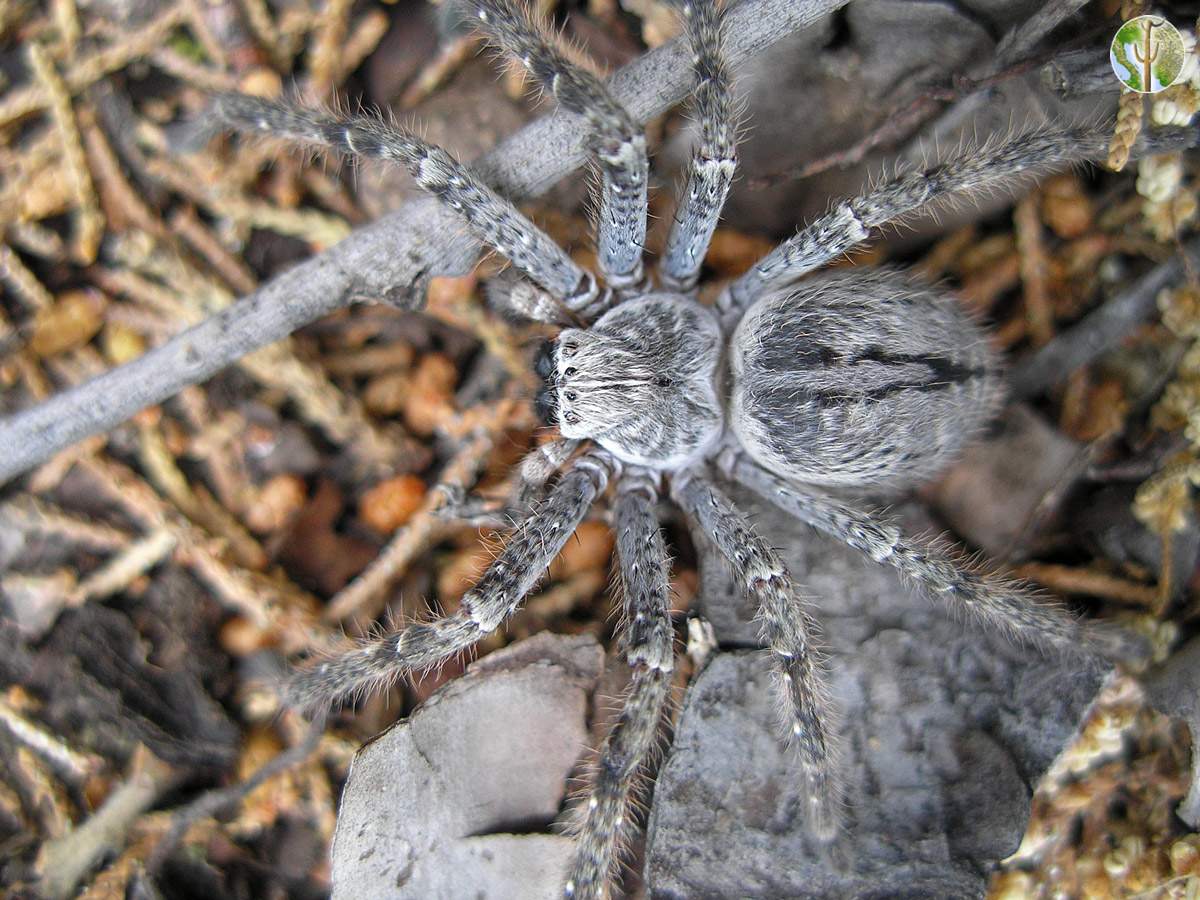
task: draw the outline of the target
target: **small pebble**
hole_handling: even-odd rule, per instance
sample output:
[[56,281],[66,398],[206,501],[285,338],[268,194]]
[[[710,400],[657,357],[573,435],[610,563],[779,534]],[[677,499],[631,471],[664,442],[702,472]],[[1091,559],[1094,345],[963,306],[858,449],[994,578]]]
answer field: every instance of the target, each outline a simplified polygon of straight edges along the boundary
[[412,381],[406,373],[395,371],[379,374],[369,380],[363,392],[363,402],[370,413],[379,416],[393,416],[403,411],[412,397],[413,391]]
[[1093,225],[1094,213],[1091,200],[1076,177],[1071,175],[1064,175],[1049,179],[1042,188],[1042,217],[1055,236],[1065,239],[1071,239],[1080,237],[1089,231]]
[[239,87],[242,93],[269,99],[278,99],[282,94],[282,81],[278,73],[268,67],[256,67],[247,71],[240,80]]
[[145,339],[139,334],[126,326],[109,322],[104,328],[102,336],[102,346],[106,359],[114,365],[123,364],[139,357],[145,352]]
[[261,649],[269,643],[265,634],[257,625],[247,618],[240,616],[233,616],[221,626],[218,637],[221,647],[235,657],[242,657],[247,656]]
[[1200,875],[1200,835],[1192,834],[1179,839],[1171,845],[1169,853],[1172,872],[1176,875]]
[[260,534],[269,534],[281,530],[304,505],[307,495],[307,488],[303,479],[293,474],[281,474],[273,477],[266,482],[259,491],[257,500],[248,507],[245,516],[246,524],[253,531]]
[[103,323],[106,300],[98,291],[90,290],[69,291],[59,296],[54,305],[40,311],[35,317],[29,347],[39,357],[51,357],[86,344],[98,333]]
[[379,482],[363,495],[358,506],[359,518],[370,527],[381,534],[388,535],[409,521],[424,501],[427,490],[425,482],[419,477],[412,475],[401,475]]
[[1033,879],[1030,875],[1024,872],[1014,870],[1001,873],[994,878],[989,895],[992,900],[1025,900],[1035,896]]
[[453,389],[457,379],[457,372],[453,362],[444,354],[433,353],[422,356],[412,374],[411,391],[403,407],[404,422],[415,435],[428,437],[454,413]]

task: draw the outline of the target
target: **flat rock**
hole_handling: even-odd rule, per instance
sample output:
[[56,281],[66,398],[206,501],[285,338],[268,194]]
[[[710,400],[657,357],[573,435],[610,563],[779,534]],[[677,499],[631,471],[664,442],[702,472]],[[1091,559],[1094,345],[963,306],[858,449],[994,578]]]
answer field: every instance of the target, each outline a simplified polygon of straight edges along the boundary
[[687,694],[672,746],[660,770],[649,822],[646,872],[651,897],[968,897],[982,895],[989,866],[1015,850],[1025,829],[1033,787],[1073,733],[1103,674],[1026,652],[956,621],[902,585],[893,573],[735,492],[758,526],[782,552],[823,627],[833,698],[840,712],[840,771],[847,801],[844,832],[826,851],[812,843],[802,827],[800,782],[782,746],[766,656],[759,651],[728,649],[758,644],[750,613],[722,566],[703,551],[701,611],[713,623],[722,646]]
[[589,697],[603,667],[603,651],[591,636],[569,637],[544,634],[492,654],[437,691],[419,710],[358,751],[343,795],[333,849],[333,898],[409,898],[468,897],[492,900],[558,896],[571,847],[570,838],[544,832],[560,810],[570,775],[588,741],[587,716]]

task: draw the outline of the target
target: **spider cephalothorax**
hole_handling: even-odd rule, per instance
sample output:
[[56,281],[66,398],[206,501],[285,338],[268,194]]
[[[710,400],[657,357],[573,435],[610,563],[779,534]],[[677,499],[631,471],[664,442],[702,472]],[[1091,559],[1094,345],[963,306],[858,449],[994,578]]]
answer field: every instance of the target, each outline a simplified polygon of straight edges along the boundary
[[564,437],[594,440],[622,462],[658,469],[676,469],[710,452],[721,436],[724,420],[720,373],[724,342],[716,313],[685,296],[669,293],[650,293],[627,301],[610,310],[589,329],[565,329],[555,346],[556,387],[559,427]]
[[521,467],[522,497],[541,500],[531,512],[518,502],[521,519],[499,555],[453,613],[381,636],[299,673],[292,695],[303,706],[328,702],[437,664],[473,644],[512,615],[595,502],[610,491],[624,607],[622,649],[634,673],[621,715],[604,743],[563,890],[566,896],[601,896],[614,872],[637,776],[651,751],[670,689],[674,652],[668,597],[670,560],[657,522],[657,503],[669,496],[708,545],[715,546],[758,611],[763,644],[772,655],[786,726],[807,795],[806,820],[818,837],[836,834],[838,791],[824,681],[804,601],[777,554],[727,496],[719,482],[734,480],[800,520],[904,574],[930,597],[987,625],[1057,652],[1095,654],[1110,645],[1018,581],[974,569],[936,543],[909,539],[889,519],[826,493],[826,489],[891,489],[925,479],[951,460],[994,410],[1000,391],[996,363],[979,329],[952,298],[895,269],[809,274],[864,241],[872,229],[947,197],[1006,183],[1018,175],[1103,155],[1108,136],[1096,128],[1043,129],[881,183],[862,196],[839,204],[721,289],[714,307],[697,300],[702,263],[736,169],[736,124],[716,0],[680,4],[697,76],[693,107],[701,134],[655,278],[643,271],[648,163],[643,133],[597,78],[567,60],[538,22],[508,0],[472,0],[468,3],[485,33],[585,124],[600,177],[596,279],[489,185],[438,148],[378,119],[324,115],[242,96],[222,96],[214,107],[219,119],[240,130],[273,134],[408,165],[417,183],[459,214],[482,241],[509,259],[524,280],[508,279],[492,296],[509,311],[563,329],[536,356],[538,412],[562,434],[531,453]]

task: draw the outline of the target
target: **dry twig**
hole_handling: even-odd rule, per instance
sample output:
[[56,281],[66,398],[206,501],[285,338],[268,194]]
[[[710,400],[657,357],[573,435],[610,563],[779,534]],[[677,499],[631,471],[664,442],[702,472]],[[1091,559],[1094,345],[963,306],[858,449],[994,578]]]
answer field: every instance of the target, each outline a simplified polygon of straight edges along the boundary
[[135,755],[128,779],[111,793],[102,806],[81,826],[56,839],[43,844],[38,854],[37,867],[42,876],[38,884],[39,894],[51,900],[64,900],[72,895],[90,870],[106,855],[123,847],[132,824],[178,782],[179,773],[155,757],[143,747]]

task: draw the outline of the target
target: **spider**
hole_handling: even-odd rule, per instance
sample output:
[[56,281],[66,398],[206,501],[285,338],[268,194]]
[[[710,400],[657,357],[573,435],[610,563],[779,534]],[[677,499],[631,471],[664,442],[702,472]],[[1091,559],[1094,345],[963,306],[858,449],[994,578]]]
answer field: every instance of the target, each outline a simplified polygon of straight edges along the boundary
[[453,614],[386,633],[297,673],[289,689],[297,706],[321,706],[437,665],[471,646],[513,614],[593,505],[611,489],[624,617],[621,645],[633,675],[619,718],[601,747],[572,862],[562,887],[564,897],[601,897],[615,877],[640,771],[650,756],[668,699],[675,651],[668,601],[670,564],[655,509],[662,498],[673,502],[700,536],[717,547],[758,611],[806,798],[806,820],[813,836],[829,840],[838,832],[839,785],[819,648],[805,602],[779,557],[725,492],[722,482],[735,481],[796,518],[900,572],[939,603],[1036,646],[1091,658],[1121,655],[1122,641],[1093,631],[1019,581],[971,566],[952,550],[906,537],[892,521],[846,497],[907,488],[944,468],[993,415],[1002,394],[999,365],[982,332],[952,297],[895,268],[810,274],[867,239],[872,230],[938,201],[1002,185],[1022,175],[1101,155],[1108,136],[1097,128],[1053,128],[1028,133],[881,183],[812,222],[722,289],[712,307],[697,300],[702,264],[736,170],[737,116],[722,45],[722,13],[715,0],[685,0],[679,6],[697,77],[692,104],[701,130],[656,274],[644,269],[648,168],[645,135],[596,77],[568,60],[539,21],[511,0],[472,0],[467,4],[488,40],[523,64],[537,83],[587,124],[592,159],[599,172],[597,279],[505,199],[439,148],[375,117],[321,113],[241,95],[223,95],[213,104],[218,121],[235,130],[291,139],[355,156],[399,162],[521,275],[492,285],[492,300],[510,312],[561,328],[534,361],[543,383],[535,404],[560,435],[528,455],[519,470],[521,518],[501,552]]

